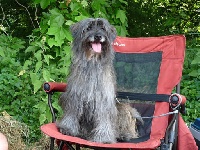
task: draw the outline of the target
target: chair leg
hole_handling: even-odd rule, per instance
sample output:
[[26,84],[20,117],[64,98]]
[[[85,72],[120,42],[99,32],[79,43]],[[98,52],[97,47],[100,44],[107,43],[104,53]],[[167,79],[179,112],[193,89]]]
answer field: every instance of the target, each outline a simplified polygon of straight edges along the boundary
[[64,141],[61,141],[59,145],[58,150],[62,150],[64,145]]
[[68,148],[68,150],[74,150],[76,149],[72,146],[73,145],[68,142],[65,142],[65,143]]
[[180,116],[176,115],[176,119],[175,132],[175,138],[173,148],[173,150],[177,150],[178,140],[179,136],[178,138],[178,129],[179,121],[179,117]]
[[76,144],[76,150],[80,150],[80,145],[78,144]]
[[54,141],[55,139],[54,138],[50,138],[50,150],[54,150]]

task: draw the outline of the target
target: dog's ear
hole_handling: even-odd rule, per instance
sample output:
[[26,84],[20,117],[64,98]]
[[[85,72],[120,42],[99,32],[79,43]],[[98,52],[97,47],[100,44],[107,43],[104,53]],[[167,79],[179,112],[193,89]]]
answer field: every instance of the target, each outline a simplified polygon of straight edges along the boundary
[[112,43],[116,38],[117,34],[117,33],[116,29],[112,24],[110,27],[110,37]]
[[77,22],[79,23],[76,23],[70,26],[70,30],[72,34],[73,38],[76,37],[76,33],[77,34],[79,30],[78,30],[80,25],[79,24],[81,23]]

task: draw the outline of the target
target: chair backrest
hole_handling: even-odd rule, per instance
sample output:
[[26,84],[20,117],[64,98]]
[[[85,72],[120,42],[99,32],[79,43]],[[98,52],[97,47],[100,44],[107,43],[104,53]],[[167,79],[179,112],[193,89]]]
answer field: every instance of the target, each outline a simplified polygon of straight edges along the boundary
[[[185,53],[185,37],[182,35],[169,35],[171,36],[149,37],[133,38],[121,37],[117,37],[113,44],[113,47],[116,53],[116,55],[114,63],[117,76],[117,90],[121,92],[145,93],[150,94],[156,93],[157,94],[170,94],[176,85],[180,82],[182,75],[183,66]],[[165,117],[162,117],[148,121],[151,125],[146,124],[148,130],[152,130],[147,132],[151,132],[151,136],[159,136],[160,139],[165,135],[165,130],[168,124],[168,116]],[[157,116],[169,112],[169,104],[165,102],[156,102],[153,108],[154,108],[151,115]],[[148,105],[142,108],[142,112],[147,112]]]
[[[156,88],[156,93],[161,94],[170,94],[172,90],[180,81],[182,76],[182,72],[185,53],[185,37],[182,35],[169,35],[171,36],[151,37],[133,38],[121,37],[117,37],[113,44],[114,49],[116,52],[116,68],[117,74],[122,74],[122,72],[127,74],[126,81],[131,79],[127,76],[131,73],[131,75],[135,75],[135,71],[139,73],[138,79],[140,77],[142,82],[149,76],[148,84],[157,83]],[[154,74],[159,70],[157,79],[154,79],[157,75]],[[138,84],[135,78],[132,82]],[[133,62],[135,66],[129,65]],[[156,81],[149,82],[150,80],[158,80]],[[153,89],[151,87],[151,91],[149,91],[151,94]],[[121,60],[125,62],[120,63]],[[120,81],[119,85],[122,83]],[[146,73],[146,75],[143,74]],[[141,83],[139,84],[145,84]]]

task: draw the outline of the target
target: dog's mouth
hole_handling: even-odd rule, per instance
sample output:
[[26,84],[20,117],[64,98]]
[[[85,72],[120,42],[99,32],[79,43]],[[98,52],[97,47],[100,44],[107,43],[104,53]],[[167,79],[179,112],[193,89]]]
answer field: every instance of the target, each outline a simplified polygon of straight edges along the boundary
[[96,53],[101,53],[103,48],[103,44],[105,44],[106,40],[105,36],[104,36],[100,34],[95,34],[97,35],[91,36],[90,35],[89,39],[92,51]]
[[97,53],[101,53],[102,49],[102,45],[101,42],[91,42],[91,46],[93,51]]

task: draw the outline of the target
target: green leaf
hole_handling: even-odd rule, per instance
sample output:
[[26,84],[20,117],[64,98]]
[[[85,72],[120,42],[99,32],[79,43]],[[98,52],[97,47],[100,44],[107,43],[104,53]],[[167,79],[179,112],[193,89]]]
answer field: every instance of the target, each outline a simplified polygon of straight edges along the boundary
[[120,2],[126,4],[124,5],[128,5],[128,2],[125,0],[119,0]]
[[64,46],[63,48],[64,52],[65,50],[66,56],[71,56],[71,47],[69,46]]
[[64,36],[67,40],[72,41],[72,36],[69,30],[67,30],[64,28],[62,28],[61,32],[65,33],[64,34]]
[[198,32],[200,32],[200,26],[197,27]]
[[124,36],[128,34],[126,28],[122,26],[115,26],[117,30],[119,36]]
[[43,70],[43,77],[45,81],[46,82],[50,81],[50,72],[47,70]]
[[49,12],[51,12],[50,22],[50,26],[62,27],[63,23],[64,25],[65,20],[64,16],[60,13],[58,9],[53,9]]
[[46,120],[46,115],[44,114],[40,114],[39,119],[40,125],[44,124],[44,123]]
[[70,25],[74,24],[74,22],[70,20],[67,20],[65,24],[65,25],[72,26]]
[[0,45],[0,56],[5,57],[5,55],[2,47]]
[[191,63],[192,64],[200,64],[200,56],[197,55]]
[[44,101],[40,101],[38,104],[34,105],[34,109],[35,108],[39,109],[40,113],[42,114],[47,110],[45,109],[47,105]]
[[64,39],[66,39],[70,41],[72,40],[72,37],[69,31],[68,32],[65,28],[61,27],[50,27],[47,33],[47,34],[52,35],[56,36],[55,37],[55,39],[54,41],[51,37],[48,41],[48,43],[51,48],[54,44],[56,46],[60,46],[64,43]]
[[35,72],[38,72],[39,70],[42,66],[42,61],[38,61],[36,64],[35,68]]
[[50,122],[52,121],[52,115],[49,109],[47,112],[46,110],[46,115],[45,113],[46,119],[49,123]]
[[196,77],[198,76],[198,71],[196,70],[194,70],[187,75],[191,76]]
[[102,6],[106,5],[106,1],[104,0],[93,0],[91,4],[93,10],[98,10],[96,11],[102,10],[102,8],[101,10]]
[[40,3],[41,8],[44,9],[49,5],[50,5],[50,0],[41,0]]
[[33,0],[34,4],[39,4],[41,0],[34,0],[34,2]]
[[55,46],[59,46],[55,40],[54,38],[49,38],[47,42],[51,49],[55,44]]
[[50,35],[55,35],[60,31],[60,27],[54,26],[50,26],[52,27],[48,28],[48,30],[47,34]]
[[40,50],[35,53],[35,57],[36,57],[38,61],[41,61],[41,56],[42,50]]
[[38,48],[37,46],[29,46],[25,51],[25,53],[31,52],[35,52]]
[[41,87],[42,83],[39,79],[36,73],[31,72],[30,75],[31,81],[34,87],[34,95]]
[[49,65],[49,59],[55,59],[50,55],[44,55],[44,58],[47,64]]
[[81,15],[80,16],[76,16],[75,19],[76,21],[80,21],[85,19],[89,17]]
[[64,112],[63,111],[61,107],[59,106],[57,101],[56,101],[52,103],[53,107],[60,113]]
[[57,38],[58,41],[55,42],[57,42],[57,46],[61,47],[64,42],[64,39],[61,39]]
[[59,31],[55,34],[55,40],[58,42],[61,40],[65,39],[65,29],[61,27]]
[[116,16],[116,18],[119,18],[122,24],[125,23],[126,19],[126,16],[125,11],[121,10],[118,10]]
[[32,61],[28,60],[26,60],[23,66],[23,69],[26,70],[28,69],[28,66],[32,65]]
[[71,2],[70,7],[73,12],[79,11],[77,10],[80,9],[80,5],[77,3],[72,3]]

